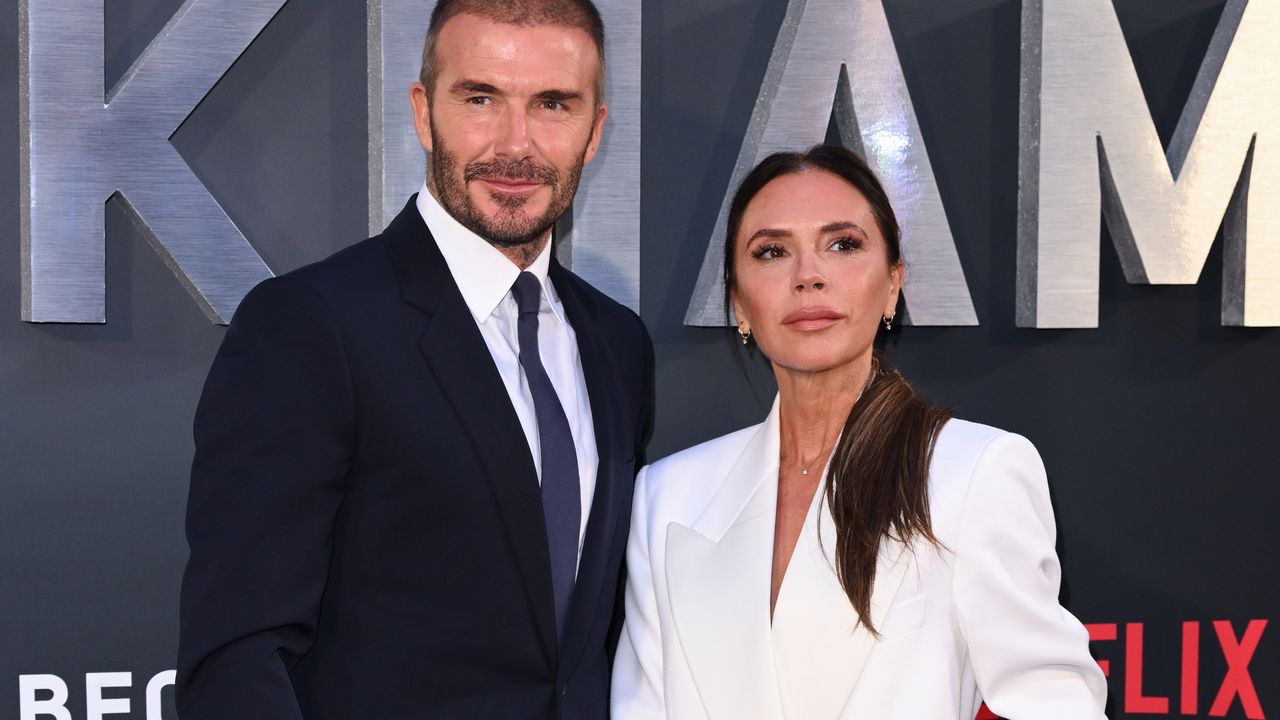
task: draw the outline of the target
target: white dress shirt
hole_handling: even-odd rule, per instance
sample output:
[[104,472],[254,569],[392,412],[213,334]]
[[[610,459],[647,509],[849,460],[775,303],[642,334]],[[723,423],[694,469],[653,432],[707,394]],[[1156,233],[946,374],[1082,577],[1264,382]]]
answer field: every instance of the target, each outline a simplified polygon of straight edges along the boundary
[[[521,271],[514,263],[484,239],[469,230],[443,209],[424,184],[417,197],[416,205],[439,248],[491,354],[522,427],[541,482],[541,458],[538,426],[531,391],[519,361],[517,328],[518,308],[510,290]],[[567,416],[576,451],[581,491],[581,518],[578,543],[579,561],[595,488],[598,458],[591,408],[575,335],[556,291],[548,276],[551,242],[526,270],[536,277],[542,289],[538,337],[542,362]]]

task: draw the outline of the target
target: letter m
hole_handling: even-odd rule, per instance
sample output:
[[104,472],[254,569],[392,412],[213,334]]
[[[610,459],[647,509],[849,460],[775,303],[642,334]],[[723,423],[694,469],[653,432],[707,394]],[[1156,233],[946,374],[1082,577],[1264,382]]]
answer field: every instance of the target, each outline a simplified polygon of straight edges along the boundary
[[225,323],[246,292],[271,272],[168,140],[173,133],[287,0],[187,0],[115,86],[104,94],[104,0],[19,0],[21,174],[22,318],[29,322],[105,323],[105,202],[115,194],[155,249],[211,320]]
[[1040,328],[1082,328],[1098,326],[1100,217],[1105,217],[1128,282],[1154,284],[1196,284],[1220,226],[1224,240],[1222,324],[1239,326],[1280,326],[1280,160],[1268,134],[1280,130],[1280,47],[1274,35],[1280,27],[1280,2],[1231,0],[1226,5],[1167,151],[1162,148],[1111,0],[1023,0],[1017,325]]

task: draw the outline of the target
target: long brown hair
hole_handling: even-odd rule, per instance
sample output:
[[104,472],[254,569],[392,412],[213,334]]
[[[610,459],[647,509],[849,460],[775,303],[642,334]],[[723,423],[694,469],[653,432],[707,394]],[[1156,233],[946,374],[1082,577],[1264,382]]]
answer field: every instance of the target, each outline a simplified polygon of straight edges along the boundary
[[[873,355],[870,380],[848,415],[834,452],[824,491],[836,529],[835,566],[838,578],[862,624],[871,632],[878,635],[871,622],[871,596],[881,544],[886,537],[907,544],[918,538],[940,547],[932,529],[928,490],[928,472],[938,432],[951,416],[951,411],[921,399],[898,371],[886,366],[878,349]],[[736,285],[734,269],[736,242],[747,205],[764,186],[780,176],[811,170],[825,170],[845,180],[865,197],[886,243],[889,265],[896,265],[901,260],[900,229],[883,187],[862,159],[842,146],[818,145],[806,151],[776,153],[764,159],[744,178],[731,203],[725,240],[724,269],[726,309],[731,307],[730,296]]]

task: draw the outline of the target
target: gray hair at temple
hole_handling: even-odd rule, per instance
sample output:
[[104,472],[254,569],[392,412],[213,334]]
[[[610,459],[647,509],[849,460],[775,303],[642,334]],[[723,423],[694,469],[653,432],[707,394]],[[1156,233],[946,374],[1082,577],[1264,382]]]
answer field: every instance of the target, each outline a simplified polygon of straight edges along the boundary
[[419,77],[430,99],[439,70],[439,63],[435,56],[436,43],[440,30],[449,19],[460,14],[471,14],[499,23],[527,27],[550,25],[581,29],[591,37],[599,52],[599,67],[595,85],[595,106],[603,104],[605,85],[605,36],[604,25],[599,11],[591,0],[439,0],[432,13],[425,41]]

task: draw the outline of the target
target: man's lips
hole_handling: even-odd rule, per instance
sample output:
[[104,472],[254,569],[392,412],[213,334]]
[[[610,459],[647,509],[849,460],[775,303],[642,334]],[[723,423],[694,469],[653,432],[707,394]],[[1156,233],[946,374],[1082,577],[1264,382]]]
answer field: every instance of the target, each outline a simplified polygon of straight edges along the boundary
[[530,180],[516,178],[494,177],[483,177],[479,179],[491,188],[506,193],[521,193],[530,192],[542,186],[542,183]]
[[787,314],[782,321],[783,325],[793,329],[804,331],[813,331],[827,328],[844,318],[844,315],[830,308],[822,307],[800,308]]

